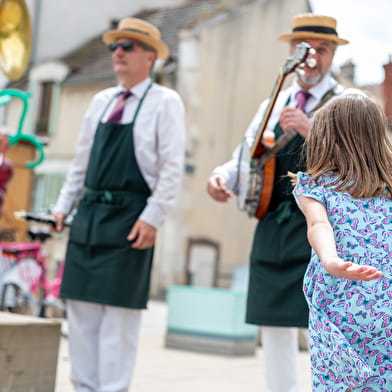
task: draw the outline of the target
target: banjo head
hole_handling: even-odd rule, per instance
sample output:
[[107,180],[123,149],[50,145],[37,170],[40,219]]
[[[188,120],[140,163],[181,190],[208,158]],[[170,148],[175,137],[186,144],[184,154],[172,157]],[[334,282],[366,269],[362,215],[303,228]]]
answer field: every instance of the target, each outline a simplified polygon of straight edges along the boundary
[[259,164],[259,159],[255,159],[251,158],[252,147],[254,139],[249,138],[244,140],[241,146],[238,164],[238,171],[236,191],[237,199],[237,205],[240,210],[246,211],[249,217],[254,217],[256,213],[263,183],[263,171]]

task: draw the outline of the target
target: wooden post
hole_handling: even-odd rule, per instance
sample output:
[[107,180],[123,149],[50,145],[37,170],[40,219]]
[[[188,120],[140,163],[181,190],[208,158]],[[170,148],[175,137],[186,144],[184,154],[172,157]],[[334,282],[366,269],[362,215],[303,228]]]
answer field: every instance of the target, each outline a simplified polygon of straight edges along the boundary
[[11,179],[8,183],[2,215],[0,218],[0,233],[14,234],[14,241],[26,241],[27,237],[26,233],[27,225],[25,222],[18,220],[14,217],[14,212],[21,210],[30,210],[32,198],[34,175],[33,170],[25,167],[26,162],[35,160],[36,149],[32,144],[22,141],[17,144],[9,148],[5,155],[12,162],[14,171]]

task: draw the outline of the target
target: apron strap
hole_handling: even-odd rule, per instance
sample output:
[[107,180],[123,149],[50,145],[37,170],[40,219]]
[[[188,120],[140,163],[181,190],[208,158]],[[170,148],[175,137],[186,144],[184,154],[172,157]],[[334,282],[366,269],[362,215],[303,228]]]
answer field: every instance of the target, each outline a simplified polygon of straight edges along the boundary
[[84,195],[84,199],[87,203],[91,203],[116,204],[120,204],[124,201],[130,204],[136,201],[145,200],[146,196],[144,193],[135,192],[131,192],[128,190],[114,190],[106,189],[98,190],[86,187]]
[[121,94],[121,91],[111,97],[111,98],[105,107],[100,117],[99,118],[99,122],[102,122],[102,120],[108,109],[111,105],[114,100]]
[[[140,110],[142,104],[148,91],[149,91],[152,86],[153,83],[151,81],[150,83],[145,90],[141,99],[140,100],[135,112],[132,120],[131,123],[135,122],[135,121]],[[113,95],[105,107],[99,119],[99,122],[102,122],[102,120],[107,111],[113,102],[122,92],[122,91],[119,92]]]
[[148,92],[152,86],[152,82],[150,82],[150,83],[146,89],[141,99],[140,100],[135,112],[132,122],[133,123],[135,122],[140,109],[145,98]]

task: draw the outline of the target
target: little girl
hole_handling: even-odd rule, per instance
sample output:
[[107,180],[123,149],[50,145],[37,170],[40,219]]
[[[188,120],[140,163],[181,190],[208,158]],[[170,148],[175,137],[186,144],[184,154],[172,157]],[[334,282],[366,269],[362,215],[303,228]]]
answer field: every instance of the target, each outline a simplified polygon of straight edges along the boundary
[[307,144],[307,172],[293,175],[295,184],[294,195],[307,220],[309,241],[312,247],[312,256],[304,280],[304,291],[310,310],[309,322],[313,392],[392,392],[392,146],[387,134],[386,119],[381,108],[363,95],[345,95],[335,99],[323,107],[316,115]]

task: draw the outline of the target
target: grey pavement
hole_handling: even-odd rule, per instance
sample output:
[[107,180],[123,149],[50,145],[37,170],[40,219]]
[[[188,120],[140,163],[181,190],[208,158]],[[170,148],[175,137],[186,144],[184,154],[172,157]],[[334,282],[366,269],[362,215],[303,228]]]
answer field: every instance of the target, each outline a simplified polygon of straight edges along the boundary
[[[182,350],[166,349],[164,345],[166,326],[167,307],[165,303],[156,301],[150,301],[148,310],[144,312],[139,353],[131,392],[218,392],[222,391],[229,392],[265,392],[264,383],[262,375],[263,357],[262,348],[258,348],[255,356],[243,357],[233,357],[196,353]],[[55,392],[74,392],[69,379],[70,366],[67,349],[67,341],[64,337],[61,342],[58,365],[56,388]],[[300,352],[299,356],[300,364],[301,392],[311,392],[310,379],[309,356],[308,352]],[[66,324],[62,328],[66,331]]]

